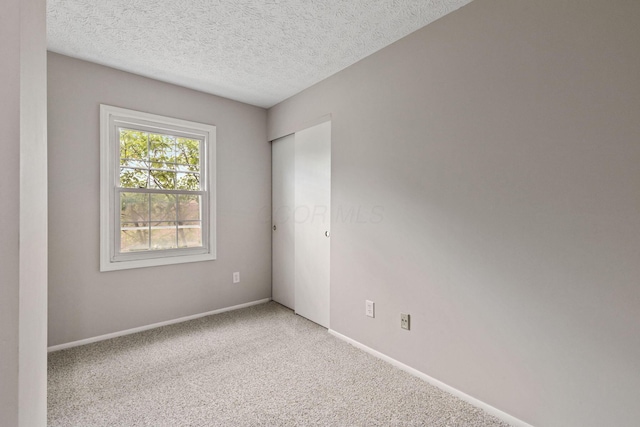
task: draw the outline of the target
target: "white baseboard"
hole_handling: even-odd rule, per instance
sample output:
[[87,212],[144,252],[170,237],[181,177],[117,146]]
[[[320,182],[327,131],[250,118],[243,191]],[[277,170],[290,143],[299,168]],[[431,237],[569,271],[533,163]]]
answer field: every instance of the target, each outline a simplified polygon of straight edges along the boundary
[[170,320],[130,329],[80,340],[48,347],[48,352],[52,352],[65,349],[101,341],[131,334],[169,325],[196,319],[207,316],[235,310],[269,302],[272,298],[267,298],[255,301],[224,308],[211,311]]
[[469,395],[419,371],[394,359],[363,344],[339,333],[329,328],[328,332],[338,338],[400,369],[429,383],[479,408],[514,427],[534,427],[529,424]]

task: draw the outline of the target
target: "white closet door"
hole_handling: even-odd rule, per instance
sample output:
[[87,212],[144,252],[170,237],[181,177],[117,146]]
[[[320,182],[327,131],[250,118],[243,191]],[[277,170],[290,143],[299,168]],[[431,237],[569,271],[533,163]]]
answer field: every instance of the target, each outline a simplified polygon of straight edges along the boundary
[[295,193],[295,135],[290,135],[272,142],[272,277],[272,300],[293,309],[295,302],[295,284],[294,232],[294,223],[293,218],[295,203],[294,199]]
[[295,309],[296,313],[325,327],[329,328],[329,312],[330,226],[331,146],[331,122],[326,122],[295,134],[295,274]]

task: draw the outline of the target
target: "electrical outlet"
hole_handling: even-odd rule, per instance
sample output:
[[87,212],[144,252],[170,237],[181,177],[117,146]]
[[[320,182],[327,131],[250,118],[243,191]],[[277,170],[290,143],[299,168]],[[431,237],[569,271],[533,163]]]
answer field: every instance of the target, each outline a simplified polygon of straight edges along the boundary
[[233,275],[233,284],[241,282],[240,281],[240,273],[238,272],[234,272]]
[[375,304],[373,301],[367,300],[365,302],[366,309],[365,307],[365,312],[366,316],[374,318],[375,317],[375,313],[374,310]]
[[401,328],[408,330],[410,329],[410,315],[408,314],[401,313]]

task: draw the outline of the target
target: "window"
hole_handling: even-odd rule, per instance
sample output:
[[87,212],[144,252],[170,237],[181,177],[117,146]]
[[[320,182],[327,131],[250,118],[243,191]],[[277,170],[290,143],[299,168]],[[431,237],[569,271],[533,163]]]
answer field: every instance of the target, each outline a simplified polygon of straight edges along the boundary
[[105,271],[209,260],[215,259],[215,126],[191,122],[109,106],[101,104],[101,271]]

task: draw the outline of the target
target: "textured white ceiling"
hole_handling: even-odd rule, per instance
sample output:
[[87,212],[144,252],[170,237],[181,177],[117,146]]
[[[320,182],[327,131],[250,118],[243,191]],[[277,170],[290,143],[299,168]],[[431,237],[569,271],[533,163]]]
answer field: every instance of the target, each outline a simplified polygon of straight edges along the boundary
[[259,106],[269,107],[295,94],[471,1],[467,0],[47,0],[48,49],[52,51]]

